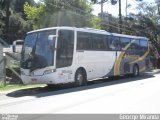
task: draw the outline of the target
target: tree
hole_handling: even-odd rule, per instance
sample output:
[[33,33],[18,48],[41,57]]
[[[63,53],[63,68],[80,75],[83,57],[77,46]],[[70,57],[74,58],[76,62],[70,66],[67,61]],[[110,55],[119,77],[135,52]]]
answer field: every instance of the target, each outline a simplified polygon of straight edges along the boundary
[[44,0],[44,2],[46,6],[46,10],[48,13],[52,13],[58,11],[62,9],[66,9],[72,11],[74,11],[75,9],[75,11],[80,13],[80,12],[84,13],[84,11],[90,13],[91,13],[92,10],[91,5],[87,0]]
[[[159,40],[160,41],[159,37],[160,35],[159,33],[160,29],[158,23],[159,15],[157,15],[157,6],[154,4],[150,4],[146,2],[143,2],[139,3],[139,4],[137,8],[139,11],[139,12],[136,16],[138,17],[136,18],[138,21],[137,26],[139,26],[139,30],[143,31],[141,33],[142,36],[146,36],[150,39],[152,44],[157,50],[158,51],[160,51],[160,44]],[[152,51],[154,51],[153,49]]]
[[[97,0],[91,0],[91,2],[93,2],[95,4],[101,2],[107,2],[109,0],[99,0],[101,1]],[[117,1],[119,0],[110,0],[111,4],[113,5],[117,4]]]
[[36,6],[29,5],[29,4],[27,1],[24,5],[24,12],[26,15],[28,22],[29,23],[32,25],[33,29],[36,29],[41,28],[41,21],[42,19],[45,15],[45,5],[43,4],[39,4]]
[[[29,29],[29,25],[25,20],[25,16],[23,14],[23,6],[24,1],[30,1],[30,5],[32,1],[33,3],[33,0],[0,0],[0,37],[5,38],[8,43],[12,43],[12,41],[18,39],[22,39],[27,31],[31,29]],[[21,9],[18,9],[19,8]]]
[[[25,5],[25,13],[27,16],[28,21],[32,24],[34,29],[45,27],[58,26],[67,26],[86,27],[90,27],[94,26],[98,27],[98,25],[96,25],[96,22],[99,22],[98,18],[95,17],[91,15],[92,10],[91,3],[86,0],[58,0],[60,1],[54,0],[44,0],[44,3],[42,3],[37,6],[33,6],[26,4]],[[92,21],[95,20],[94,22]]]
[[13,40],[19,39],[23,39],[26,32],[30,30],[31,30],[30,27],[30,25],[17,13],[13,14],[12,13],[10,17],[9,28],[9,37],[11,41],[7,41],[11,43],[12,43]]
[[12,0],[11,3],[10,7],[14,10],[14,12],[18,13],[23,17],[21,18],[26,19],[26,17],[24,13],[24,5],[26,1],[29,5],[35,5],[37,4],[33,1],[35,0]]
[[3,10],[5,8],[6,4],[5,0],[0,0],[0,10]]
[[3,35],[4,31],[5,23],[5,17],[6,17],[4,9],[5,9],[5,0],[0,0],[0,35]]
[[157,4],[158,13],[160,16],[160,0],[155,0],[156,6]]

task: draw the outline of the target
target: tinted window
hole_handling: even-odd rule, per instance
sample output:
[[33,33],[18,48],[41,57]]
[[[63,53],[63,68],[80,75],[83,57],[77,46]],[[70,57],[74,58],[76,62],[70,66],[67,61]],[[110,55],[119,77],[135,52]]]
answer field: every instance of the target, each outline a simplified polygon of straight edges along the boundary
[[135,39],[131,39],[131,44],[130,49],[133,50],[139,50],[140,49],[140,45],[139,40]]
[[96,34],[92,34],[93,45],[93,49],[98,50],[105,50],[106,48],[105,40],[105,36],[104,35]]
[[90,33],[82,32],[77,32],[77,50],[88,50],[92,48],[91,38],[91,34]]
[[37,34],[36,33],[33,33],[29,34],[26,36],[24,45],[27,47],[29,47],[33,48],[33,47],[35,44],[37,38]]
[[110,39],[109,46],[111,50],[121,50],[121,42],[119,38],[120,37],[112,36]]
[[105,46],[107,50],[109,50],[109,46],[110,36],[105,36],[104,38],[105,42]]
[[70,30],[59,30],[58,34],[57,47],[57,60],[56,64],[57,68],[70,66],[72,63],[73,56],[74,44],[74,32]]
[[[27,61],[30,57],[31,52],[32,54],[33,49],[35,49],[35,45],[37,37],[37,33],[29,33],[31,34],[27,34],[26,39],[25,37],[24,45],[22,49],[22,61]],[[23,62],[22,67],[25,68],[31,67],[31,63],[29,66],[27,62]]]
[[123,50],[127,49],[124,47],[127,47],[128,44],[129,46],[130,40],[131,39],[127,38],[121,37],[123,38],[120,38],[122,50]]
[[55,31],[41,31],[43,32],[39,32],[38,35],[37,39],[36,44],[35,54],[39,57],[39,60],[40,58],[42,62],[41,63],[43,67],[45,66],[49,66],[53,65],[53,50],[48,47],[49,45],[48,40],[48,36],[55,33]]
[[142,50],[147,50],[148,48],[148,41],[146,40],[140,40],[141,51]]

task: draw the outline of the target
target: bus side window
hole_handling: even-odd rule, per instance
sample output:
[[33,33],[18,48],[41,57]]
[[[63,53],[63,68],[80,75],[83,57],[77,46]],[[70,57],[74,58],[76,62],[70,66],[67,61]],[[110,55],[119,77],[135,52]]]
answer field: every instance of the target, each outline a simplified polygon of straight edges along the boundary
[[90,50],[92,46],[91,40],[91,36],[90,33],[82,32],[77,32],[77,50]]
[[148,41],[146,40],[142,40],[141,38],[140,42],[140,46],[141,50],[145,51],[146,50],[148,49]]
[[130,50],[139,50],[140,48],[140,44],[138,39],[131,39],[131,43]]
[[58,68],[70,66],[72,63],[73,56],[74,44],[74,31],[70,30],[59,30],[57,44],[57,58],[56,67]]
[[106,49],[105,44],[104,35],[98,34],[92,34],[93,44],[93,49],[96,50],[105,50]]
[[121,50],[122,49],[121,46],[121,42],[119,38],[119,37],[112,36],[112,38],[110,40],[110,46],[111,50]]
[[85,43],[81,40],[80,39],[77,45],[77,50],[82,50],[84,45],[82,44]]
[[107,36],[108,46],[109,51],[110,50],[115,50],[113,48],[114,46],[112,44],[112,36]]
[[105,42],[105,49],[108,50],[109,50],[109,43],[110,37],[108,36],[104,36]]
[[130,39],[128,38],[122,37],[120,38],[122,50],[128,50],[127,46],[130,44]]

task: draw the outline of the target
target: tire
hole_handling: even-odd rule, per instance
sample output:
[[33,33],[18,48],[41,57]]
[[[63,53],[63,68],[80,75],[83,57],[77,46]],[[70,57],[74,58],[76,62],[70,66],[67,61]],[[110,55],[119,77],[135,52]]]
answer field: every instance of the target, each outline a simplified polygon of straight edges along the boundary
[[56,86],[53,84],[47,84],[47,88],[50,89],[55,89]]
[[137,77],[138,75],[139,77],[139,69],[138,65],[134,65],[133,70],[133,76]]
[[82,86],[87,85],[87,77],[84,71],[80,69],[76,71],[75,76],[75,86]]
[[109,76],[108,78],[112,80],[116,79],[115,78],[114,76]]

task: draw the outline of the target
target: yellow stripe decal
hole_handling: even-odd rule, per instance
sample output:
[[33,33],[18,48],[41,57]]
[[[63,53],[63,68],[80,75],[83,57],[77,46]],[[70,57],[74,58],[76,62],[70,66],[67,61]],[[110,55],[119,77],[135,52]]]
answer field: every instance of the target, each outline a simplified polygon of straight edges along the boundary
[[[118,60],[117,58],[115,63],[114,70],[114,76],[116,76],[120,75],[120,64],[123,57],[125,53],[126,52],[121,52],[118,58]],[[129,44],[125,46],[124,50],[127,50],[131,44],[130,42]]]
[[114,68],[114,76],[116,76],[120,75],[120,64],[124,54],[124,52],[121,52],[117,60],[116,61]]
[[143,56],[136,60],[132,62],[129,63],[132,64],[136,63],[145,59],[149,53],[149,51],[147,51]]
[[[124,51],[122,52],[121,52],[117,59],[116,59],[114,67],[114,76],[116,76],[120,75],[120,64],[123,57],[125,53]],[[143,56],[136,60],[132,62],[129,63],[131,64],[136,63],[145,59],[149,53],[149,51],[147,51]],[[127,46],[126,44],[126,47],[123,49],[126,50],[130,47],[131,43],[130,42]],[[141,69],[143,72],[144,69],[145,68]]]

